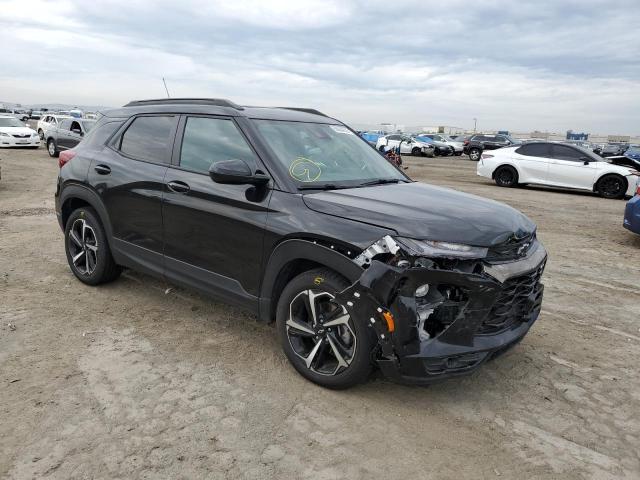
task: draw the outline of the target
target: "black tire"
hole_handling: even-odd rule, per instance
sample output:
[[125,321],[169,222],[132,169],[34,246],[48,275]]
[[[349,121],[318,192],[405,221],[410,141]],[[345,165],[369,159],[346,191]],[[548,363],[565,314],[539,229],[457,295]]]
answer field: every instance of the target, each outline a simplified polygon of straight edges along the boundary
[[379,145],[381,146],[377,149],[381,152],[384,153],[385,147],[385,145]]
[[[348,287],[349,283],[341,276],[329,269],[315,269],[301,274],[290,281],[283,291],[278,301],[276,316],[276,327],[282,347],[288,359],[296,370],[305,378],[321,386],[332,389],[344,389],[352,387],[367,380],[372,370],[371,353],[375,345],[374,333],[363,323],[349,316],[346,326],[334,326],[334,331],[324,326],[323,315],[324,303],[335,308],[327,314],[326,324],[344,315],[346,309],[329,298]],[[307,322],[301,318],[311,319],[311,314],[308,305],[309,296],[306,292],[311,292],[316,296],[312,304],[320,306],[316,312],[317,323]],[[339,346],[348,361],[348,366],[340,366],[334,353]],[[291,325],[290,312],[299,312],[300,317],[291,317],[296,323],[315,333],[302,332]],[[342,348],[348,343],[342,343],[345,338],[351,338],[352,352]],[[328,369],[322,373],[325,364],[321,363],[323,359],[327,360],[326,365]],[[332,362],[336,364],[335,371],[331,372]],[[304,308],[299,308],[302,301]],[[310,366],[306,365],[310,358]],[[301,353],[306,354],[306,359]]]
[[494,173],[494,178],[495,182],[498,186],[505,187],[516,187],[518,184],[518,173],[513,167],[509,166],[500,166]]
[[44,140],[44,133],[42,129],[38,129],[38,134],[41,140]]
[[[121,267],[116,264],[111,254],[104,229],[96,212],[91,207],[81,207],[72,212],[67,221],[65,228],[65,251],[69,265],[73,273],[82,282],[89,285],[97,285],[115,280],[121,274]],[[86,228],[82,221],[88,228],[84,234],[78,234]],[[81,254],[80,258],[74,262],[74,258]]]
[[56,144],[55,140],[53,138],[49,138],[47,141],[47,150],[49,155],[54,158],[59,156],[59,151]]
[[421,149],[418,147],[414,147],[411,152],[412,156],[421,156]]
[[455,156],[460,156],[462,155],[462,151],[456,151],[455,154]]
[[607,174],[598,180],[596,186],[596,190],[601,197],[611,199],[619,199],[624,198],[627,188],[627,182],[625,178],[617,174]]
[[469,158],[473,161],[479,161],[482,154],[482,150],[480,148],[474,147],[469,149],[469,154],[468,152]]

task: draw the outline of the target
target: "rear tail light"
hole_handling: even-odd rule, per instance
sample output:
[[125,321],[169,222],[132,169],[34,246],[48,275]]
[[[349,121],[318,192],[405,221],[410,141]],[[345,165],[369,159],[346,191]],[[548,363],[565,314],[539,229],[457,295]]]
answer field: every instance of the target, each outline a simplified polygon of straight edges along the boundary
[[58,165],[59,163],[59,168],[61,168],[75,157],[76,153],[74,150],[66,150],[61,152],[60,151]]

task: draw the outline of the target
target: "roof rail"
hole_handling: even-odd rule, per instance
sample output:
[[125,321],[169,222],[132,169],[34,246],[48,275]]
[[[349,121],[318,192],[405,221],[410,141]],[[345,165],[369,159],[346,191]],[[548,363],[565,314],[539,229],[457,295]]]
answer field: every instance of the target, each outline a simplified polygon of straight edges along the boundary
[[329,116],[315,109],[309,108],[289,107],[277,107],[277,108],[308,113],[322,116],[330,118]]
[[138,100],[128,102],[124,107],[159,105],[206,105],[228,107],[238,110],[242,110],[245,108],[227,100],[223,99],[205,98],[164,98],[162,99]]

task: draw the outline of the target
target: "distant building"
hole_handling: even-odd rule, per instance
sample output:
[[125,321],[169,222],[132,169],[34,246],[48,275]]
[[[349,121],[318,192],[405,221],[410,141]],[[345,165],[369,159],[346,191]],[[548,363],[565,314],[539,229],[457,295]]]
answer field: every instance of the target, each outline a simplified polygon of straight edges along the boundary
[[589,134],[587,133],[581,133],[573,132],[572,130],[568,130],[566,134],[566,138],[567,140],[586,141],[588,140]]

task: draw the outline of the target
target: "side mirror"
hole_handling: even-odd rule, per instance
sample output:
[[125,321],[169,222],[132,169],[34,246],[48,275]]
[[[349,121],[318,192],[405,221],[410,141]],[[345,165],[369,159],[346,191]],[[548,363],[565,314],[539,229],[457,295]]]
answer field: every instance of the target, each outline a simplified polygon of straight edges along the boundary
[[582,157],[583,163],[584,165],[588,165],[591,161],[591,159],[587,157]]
[[214,182],[224,184],[242,184],[263,185],[267,184],[271,180],[269,176],[262,173],[253,173],[249,165],[243,160],[237,158],[213,163],[209,169],[209,175]]

